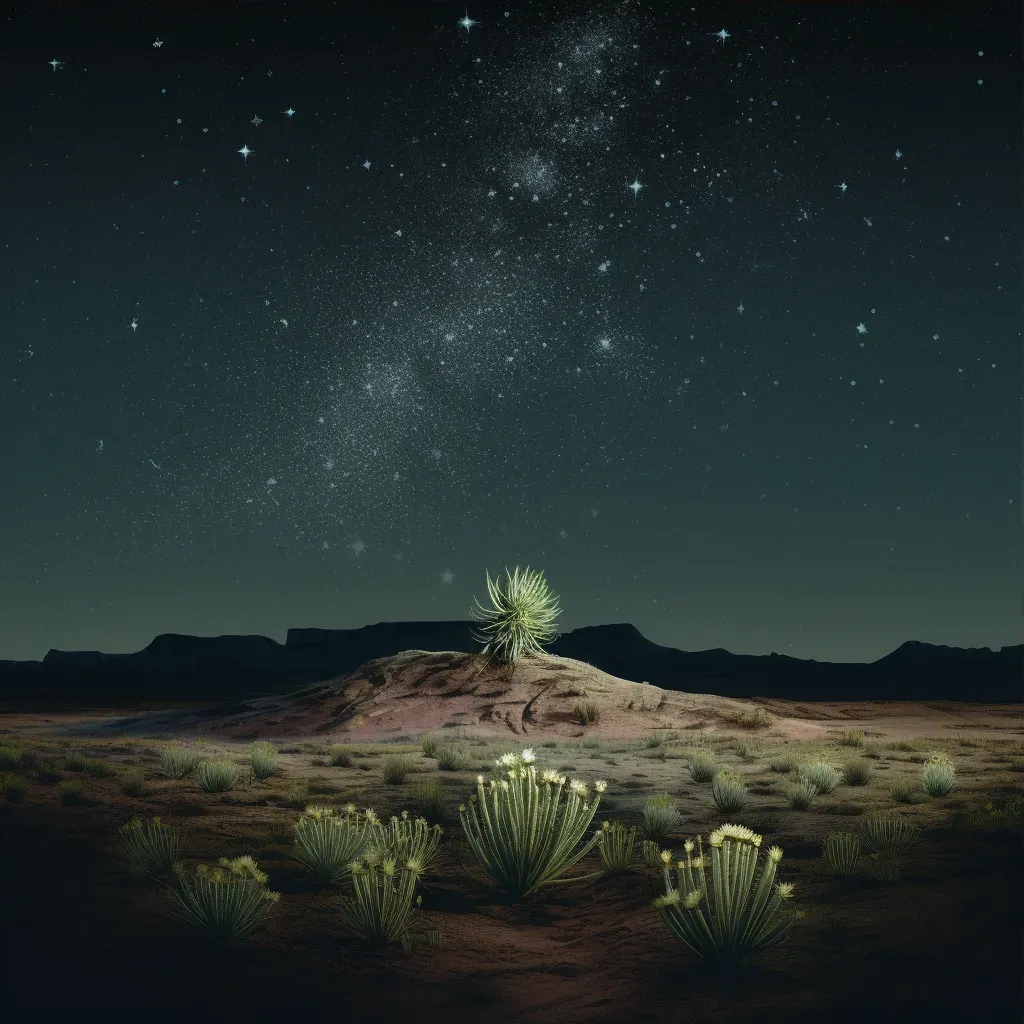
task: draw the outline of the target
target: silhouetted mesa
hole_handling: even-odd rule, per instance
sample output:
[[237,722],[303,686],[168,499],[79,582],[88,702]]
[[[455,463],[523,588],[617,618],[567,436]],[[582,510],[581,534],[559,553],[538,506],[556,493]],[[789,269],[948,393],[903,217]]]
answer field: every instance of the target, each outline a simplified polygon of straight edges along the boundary
[[[0,701],[71,706],[99,706],[105,703],[211,701],[282,693],[349,673],[369,660],[393,656],[406,650],[479,652],[483,646],[472,637],[480,631],[478,622],[456,621],[383,622],[354,629],[289,629],[285,645],[256,634],[207,637],[160,634],[144,650],[131,654],[49,651],[43,661],[0,661]],[[829,663],[772,654],[766,656],[736,655],[720,648],[689,653],[650,642],[630,623],[582,627],[560,636],[544,648],[550,654],[584,661],[614,676],[667,689],[740,698],[760,697],[806,701],[920,700],[980,703],[1016,703],[1024,701],[1023,646],[961,649],[909,641],[885,657],[868,664]]]

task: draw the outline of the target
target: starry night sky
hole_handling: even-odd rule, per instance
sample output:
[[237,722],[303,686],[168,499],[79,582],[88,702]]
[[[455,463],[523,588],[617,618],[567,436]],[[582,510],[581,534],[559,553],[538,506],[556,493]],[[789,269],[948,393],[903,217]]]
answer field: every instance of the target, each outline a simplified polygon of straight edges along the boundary
[[283,642],[288,627],[354,628],[383,620],[469,619],[474,598],[489,607],[486,581],[518,566],[541,570],[561,609],[557,630],[626,621],[663,646],[856,662],[876,660],[909,639],[968,648],[1020,643],[1021,6],[963,15],[931,5],[420,3],[321,6],[272,2],[170,6],[117,17],[65,1],[0,14],[0,80],[5,128],[0,155],[0,659],[40,659],[49,648],[134,652],[160,633],[267,635]]

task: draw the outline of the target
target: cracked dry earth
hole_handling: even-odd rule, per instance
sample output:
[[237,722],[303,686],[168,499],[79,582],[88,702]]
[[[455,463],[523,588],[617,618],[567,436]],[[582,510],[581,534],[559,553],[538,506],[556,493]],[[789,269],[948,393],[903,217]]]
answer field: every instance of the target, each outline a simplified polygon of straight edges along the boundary
[[[165,1012],[231,1020],[253,1012],[307,1009],[336,1019],[555,1024],[632,1021],[798,1022],[978,1019],[990,1024],[1020,1020],[1023,850],[1020,833],[956,829],[955,811],[1020,795],[1022,776],[1012,761],[1024,735],[1019,705],[749,702],[667,690],[621,680],[569,659],[528,659],[507,679],[468,654],[407,652],[367,664],[340,680],[226,709],[0,715],[0,743],[28,745],[59,772],[61,755],[73,749],[118,767],[145,766],[151,789],[144,799],[124,797],[113,778],[85,778],[86,804],[61,808],[53,785],[34,780],[23,804],[0,804],[0,863],[6,883],[7,1007],[94,1009],[116,1018]],[[635,857],[629,871],[577,885],[549,887],[519,906],[508,904],[474,862],[458,825],[457,808],[501,752],[533,746],[539,767],[609,784],[591,828],[608,819],[639,825],[644,799],[668,791],[683,815],[675,835],[664,845],[681,855],[682,841],[729,821],[749,826],[785,851],[777,877],[796,884],[792,908],[803,912],[783,945],[750,957],[749,968],[736,977],[718,978],[675,940],[649,902],[664,889],[660,874]],[[446,795],[440,855],[420,884],[415,949],[372,950],[342,927],[334,893],[312,883],[291,855],[291,827],[299,815],[286,790],[303,780],[311,784],[310,801],[369,805],[385,816],[412,807],[410,784],[438,778]],[[210,951],[192,928],[168,915],[165,889],[130,881],[117,857],[117,827],[136,813],[185,828],[185,862],[251,853],[282,896],[271,922],[238,950]],[[821,857],[821,842],[830,831],[855,831],[863,813],[893,806],[887,784],[899,774],[917,775],[927,753],[947,751],[957,767],[957,786],[949,796],[897,808],[923,829],[896,882],[832,879]],[[204,739],[206,752],[245,763],[252,738],[271,739],[280,750],[280,775],[221,794],[204,794],[193,780],[161,780],[156,771],[160,748],[171,737]],[[872,755],[870,782],[819,797],[806,812],[790,810],[768,759],[778,753],[840,762],[860,751],[837,744],[840,729],[863,729]],[[725,816],[714,807],[709,785],[692,782],[681,753],[702,741],[748,783],[749,809]],[[411,742],[428,730],[445,735],[471,757],[466,771],[443,772]],[[388,786],[381,781],[380,760],[397,745],[415,762],[406,784]],[[770,724],[752,731],[731,721],[736,711],[756,705],[772,714]],[[592,700],[600,709],[600,722],[583,728],[571,705]],[[323,753],[338,742],[354,753],[352,767],[332,767]],[[596,849],[573,872],[581,875],[600,868]],[[422,933],[442,929],[445,945],[431,949]]]

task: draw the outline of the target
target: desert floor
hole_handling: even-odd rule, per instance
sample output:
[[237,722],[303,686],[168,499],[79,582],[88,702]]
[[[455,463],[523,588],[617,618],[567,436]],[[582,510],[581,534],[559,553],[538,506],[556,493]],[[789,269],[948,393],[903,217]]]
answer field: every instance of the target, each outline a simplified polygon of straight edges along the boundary
[[[278,773],[262,782],[245,777],[251,743],[205,730],[182,737],[211,757],[235,760],[244,772],[230,793],[203,793],[195,779],[168,780],[159,773],[160,751],[174,739],[136,723],[132,730],[111,728],[126,711],[0,713],[0,745],[29,751],[25,763],[12,770],[30,781],[23,802],[0,802],[8,1009],[97,1009],[110,1018],[151,1018],[162,1011],[234,1019],[252,1011],[315,1010],[335,1019],[512,1022],[519,1024],[637,1021],[793,1022],[931,1020],[1021,1021],[1023,859],[1020,827],[986,825],[984,805],[1020,798],[1024,748],[1021,706],[753,702],[770,713],[771,721],[742,729],[715,717],[712,698],[669,724],[664,715],[632,716],[629,727],[575,726],[570,735],[512,735],[507,728],[433,730],[470,759],[463,770],[443,771],[420,750],[415,722],[385,723],[325,736],[271,737],[280,752]],[[747,825],[784,850],[777,878],[796,884],[791,908],[802,912],[782,946],[753,955],[740,977],[718,978],[674,939],[650,903],[664,889],[661,872],[642,863],[638,844],[629,870],[582,884],[546,889],[519,906],[510,904],[476,865],[462,834],[457,809],[500,753],[534,747],[538,767],[608,786],[587,836],[606,819],[642,826],[642,803],[653,794],[670,793],[683,817],[663,846],[681,857],[683,840],[729,822]],[[292,827],[307,802],[370,805],[383,817],[417,808],[419,784],[439,780],[444,807],[426,817],[444,828],[438,860],[420,881],[414,947],[375,950],[341,926],[335,893],[315,883],[292,857]],[[130,880],[119,852],[117,828],[136,814],[185,828],[185,863],[251,853],[282,896],[269,923],[238,949],[209,949],[199,931],[169,914],[166,886]],[[832,877],[821,854],[828,833],[853,831],[874,810],[892,810],[919,824],[922,838],[899,859],[899,877],[885,882],[862,870],[846,880]],[[768,763],[786,755],[800,762],[866,757],[871,769],[866,785],[841,785],[802,811],[791,809],[784,791],[792,776]],[[719,764],[744,777],[751,799],[743,812],[719,812],[707,783],[693,782],[684,757],[698,745],[715,753]],[[945,752],[956,766],[956,786],[949,795],[896,804],[888,787],[898,777],[920,780],[927,755]],[[150,791],[139,799],[122,794],[117,773],[128,765],[145,768]],[[413,769],[402,783],[385,784],[381,769],[386,756],[407,754]],[[58,781],[83,780],[83,802],[62,805]],[[352,755],[350,767],[333,766],[329,754],[338,742]],[[570,873],[586,874],[601,867],[596,849]],[[64,760],[76,752],[90,759],[84,772]],[[424,941],[428,928],[444,933],[440,949]]]

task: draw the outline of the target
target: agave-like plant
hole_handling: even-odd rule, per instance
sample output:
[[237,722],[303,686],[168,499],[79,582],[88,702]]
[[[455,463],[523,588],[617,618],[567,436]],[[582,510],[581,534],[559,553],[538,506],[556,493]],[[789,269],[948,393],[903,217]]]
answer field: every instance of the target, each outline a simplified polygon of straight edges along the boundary
[[[341,897],[340,904],[343,920],[356,933],[372,942],[384,944],[400,940],[406,945],[413,911],[413,894],[417,881],[423,870],[423,863],[416,856],[399,863],[393,858],[382,859],[375,850],[370,850],[359,860],[349,864],[355,899]],[[417,896],[415,906],[420,907],[423,897]]]
[[307,806],[294,827],[295,856],[320,882],[330,885],[338,884],[349,874],[350,862],[359,858],[382,833],[381,823],[371,807],[360,817],[355,804],[349,803],[342,808],[345,816],[337,817],[333,806],[312,804]]
[[484,869],[514,901],[519,901],[543,886],[584,881],[599,877],[603,872],[569,878],[560,877],[591,851],[602,837],[599,829],[575,854],[574,849],[593,820],[606,785],[603,781],[595,782],[596,796],[589,803],[587,786],[579,780],[571,780],[566,806],[559,803],[567,778],[547,769],[538,779],[533,749],[525,749],[521,755],[507,753],[494,763],[506,769],[508,779],[490,780],[490,793],[485,794],[483,774],[477,777],[477,790],[459,810],[461,823],[474,856]]
[[781,904],[791,898],[794,888],[793,883],[778,883],[772,888],[777,866],[783,855],[778,846],[770,848],[756,887],[752,892],[762,837],[744,826],[725,824],[710,834],[713,899],[709,894],[705,877],[705,859],[700,835],[698,857],[691,857],[695,844],[689,839],[684,844],[687,858],[676,863],[679,888],[673,887],[670,874],[671,852],[666,850],[662,855],[666,894],[655,899],[652,904],[675,936],[695,954],[721,967],[735,966],[747,954],[775,945],[785,939],[796,915],[777,919],[775,915]]
[[[483,621],[490,622],[484,629],[484,637],[475,639],[485,644],[483,652],[488,658],[511,665],[523,656],[543,654],[542,644],[554,639],[553,623],[559,612],[541,573],[531,573],[528,566],[521,578],[517,566],[514,574],[510,575],[507,587],[503,592],[497,581],[493,582],[487,572],[487,585],[494,609],[485,609],[477,603]],[[471,613],[478,622],[476,609],[471,609]]]
[[388,826],[380,828],[372,843],[372,847],[380,856],[393,859],[400,864],[414,858],[420,865],[423,871],[427,871],[437,855],[438,845],[443,831],[440,825],[429,826],[425,818],[410,819],[408,811],[403,810],[400,817],[392,815]]
[[269,877],[260,870],[251,856],[246,855],[232,860],[222,856],[215,867],[199,863],[195,875],[189,875],[180,862],[173,865],[178,884],[172,891],[172,912],[192,924],[205,929],[211,938],[228,943],[241,941],[266,921],[274,904],[280,899],[280,893],[268,890],[265,885]]
[[635,825],[628,829],[620,822],[603,821],[598,847],[599,855],[606,872],[615,873],[626,870],[631,860],[637,829]]
[[180,855],[184,837],[180,829],[162,823],[160,817],[153,817],[150,824],[146,825],[136,816],[119,828],[121,846],[129,864],[129,871],[133,878],[142,879],[153,873],[172,871]]

